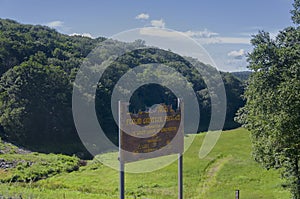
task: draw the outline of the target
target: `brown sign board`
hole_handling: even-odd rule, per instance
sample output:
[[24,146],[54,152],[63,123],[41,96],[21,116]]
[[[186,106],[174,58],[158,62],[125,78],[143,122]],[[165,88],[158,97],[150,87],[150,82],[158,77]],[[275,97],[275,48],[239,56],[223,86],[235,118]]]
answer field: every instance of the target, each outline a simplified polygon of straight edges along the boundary
[[179,154],[183,153],[183,139],[184,135],[183,128],[183,103],[179,102],[179,107],[175,110],[170,106],[162,104],[153,109],[152,109],[134,114],[128,112],[128,108],[129,104],[127,103],[120,102],[119,107],[120,149],[120,161],[125,162],[130,162],[163,156],[173,154]]

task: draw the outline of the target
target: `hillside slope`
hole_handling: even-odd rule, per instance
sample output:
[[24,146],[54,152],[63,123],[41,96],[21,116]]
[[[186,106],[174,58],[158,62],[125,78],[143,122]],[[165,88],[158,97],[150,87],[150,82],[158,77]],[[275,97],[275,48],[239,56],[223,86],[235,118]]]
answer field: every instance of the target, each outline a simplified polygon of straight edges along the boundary
[[[75,127],[72,112],[72,99],[73,89],[82,93],[83,101],[81,105],[91,105],[96,107],[96,113],[102,128],[110,140],[116,144],[118,143],[118,129],[111,111],[111,100],[112,92],[121,77],[136,66],[150,63],[163,64],[172,68],[181,74],[190,82],[198,102],[201,113],[201,119],[198,126],[198,131],[206,131],[210,123],[213,89],[208,87],[201,74],[216,70],[214,68],[195,59],[191,60],[169,51],[153,48],[144,49],[146,43],[140,40],[130,43],[108,40],[102,37],[94,39],[86,37],[64,35],[46,26],[21,24],[15,21],[7,19],[0,19],[0,137],[4,140],[33,151],[48,153],[61,153],[70,155],[74,154],[82,158],[92,158],[89,153],[82,144]],[[142,110],[155,104],[165,103],[174,105],[177,98],[169,88],[156,84],[148,84],[135,91],[131,98],[131,106],[137,111]],[[227,96],[227,110],[224,129],[232,129],[240,126],[233,119],[237,110],[245,104],[241,97],[243,90],[242,82],[227,72],[221,74]],[[95,100],[93,97],[94,93],[86,93],[92,86],[88,83],[93,73],[99,75],[99,68],[93,66],[100,65],[112,56],[110,52],[125,52],[109,65],[97,84]],[[158,70],[157,74],[164,78],[164,85],[174,85],[171,74]],[[87,67],[80,80],[74,85],[74,80],[84,59]],[[145,70],[135,77],[135,82],[141,82],[152,76]],[[214,82],[218,75],[211,75],[208,81]],[[90,121],[89,115],[84,116],[85,111],[80,111],[82,117]],[[123,96],[127,93],[126,88],[121,88]],[[193,126],[188,124],[191,120],[186,119],[185,126]],[[100,148],[100,144],[91,142],[90,146],[94,144]],[[87,55],[92,55],[90,60],[85,59]],[[195,69],[194,65],[198,66],[202,72]],[[89,104],[91,101],[95,101],[95,105]],[[101,48],[97,45],[105,43]],[[82,110],[88,110],[84,106]]]
[[[262,168],[251,159],[251,147],[249,137],[249,132],[244,129],[237,129],[223,132],[220,139],[214,149],[205,159],[198,159],[198,152],[205,134],[196,135],[195,141],[184,156],[184,198],[193,199],[230,199],[234,198],[235,190],[239,188],[242,199],[251,199],[255,198],[272,199],[284,199],[289,198],[289,192],[282,188],[282,181],[278,172],[273,170],[267,171]],[[80,198],[84,199],[101,198],[105,199],[118,198],[118,189],[119,179],[118,172],[101,164],[95,160],[90,162],[88,166],[82,167],[77,171],[69,173],[64,173],[30,184],[0,184],[0,193],[6,194],[12,196],[19,196],[37,198]],[[175,162],[169,166],[155,172],[138,174],[126,174],[126,194],[127,198],[151,198],[168,199],[177,197],[177,163]],[[111,154],[110,157],[115,157],[115,154]],[[191,136],[185,138],[188,140]]]

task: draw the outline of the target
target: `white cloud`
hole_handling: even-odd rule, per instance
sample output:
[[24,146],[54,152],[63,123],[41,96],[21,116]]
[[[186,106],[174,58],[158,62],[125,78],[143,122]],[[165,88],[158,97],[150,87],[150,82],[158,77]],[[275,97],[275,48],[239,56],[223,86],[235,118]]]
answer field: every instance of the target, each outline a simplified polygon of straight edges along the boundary
[[177,31],[171,31],[167,29],[162,29],[150,27],[145,27],[147,28],[141,28],[139,32],[142,35],[152,36],[161,37],[172,38],[176,38],[180,36]]
[[200,39],[196,40],[203,44],[250,44],[250,38],[248,37],[211,37],[213,38],[208,38]]
[[229,57],[233,57],[235,59],[239,59],[237,60],[243,59],[244,56],[245,58],[246,54],[246,53],[244,49],[241,49],[237,51],[232,51],[227,54]]
[[142,19],[146,20],[149,19],[150,15],[149,17],[149,14],[145,13],[142,13],[138,15],[134,18],[137,19]]
[[54,21],[50,22],[45,24],[45,25],[50,27],[51,28],[58,28],[63,27],[64,23],[65,22],[59,21]]
[[73,33],[69,35],[72,36],[81,36],[85,37],[94,38],[90,33],[81,33],[83,34],[77,33]]
[[182,38],[179,33],[184,34],[194,39],[201,44],[250,44],[250,37],[226,37],[216,36],[220,34],[207,31],[199,31],[195,32],[191,31],[183,32],[178,32],[165,29],[145,28],[140,29],[140,35],[145,35],[159,37],[171,38],[175,39]]
[[165,23],[163,19],[159,19],[161,20],[151,20],[151,25],[158,28],[165,28]]
[[187,35],[191,37],[197,38],[198,37],[204,38],[202,37],[208,38],[216,36],[220,35],[219,34],[214,32],[209,31],[206,29],[202,30],[204,31],[192,31],[190,30],[185,32],[183,32]]

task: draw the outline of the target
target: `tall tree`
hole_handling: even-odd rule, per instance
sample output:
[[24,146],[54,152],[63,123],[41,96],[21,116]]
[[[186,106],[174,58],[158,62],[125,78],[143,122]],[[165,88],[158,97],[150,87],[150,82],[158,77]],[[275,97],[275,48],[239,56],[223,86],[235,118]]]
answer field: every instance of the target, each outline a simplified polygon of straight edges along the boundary
[[[249,54],[249,68],[254,71],[250,78],[244,95],[247,101],[245,107],[239,110],[237,119],[251,132],[253,147],[253,153],[255,160],[260,163],[268,169],[273,168],[281,168],[282,175],[291,191],[292,195],[294,199],[300,199],[300,102],[300,26],[296,27],[289,27],[281,31],[275,39],[271,39],[270,34],[266,32],[262,31],[253,38],[251,42],[254,47],[253,52]],[[299,0],[296,0],[294,4],[295,10],[292,11],[294,24],[299,24]]]
[[[72,118],[71,105],[71,95],[72,87],[68,79],[67,74],[58,67],[52,66],[45,66],[33,61],[28,61],[7,71],[0,79],[0,99],[1,103],[0,110],[0,122],[4,130],[2,137],[14,143],[33,149],[46,152],[53,151],[59,152],[64,146],[63,144],[67,145],[74,141],[77,136]],[[47,149],[45,146],[47,143]]]

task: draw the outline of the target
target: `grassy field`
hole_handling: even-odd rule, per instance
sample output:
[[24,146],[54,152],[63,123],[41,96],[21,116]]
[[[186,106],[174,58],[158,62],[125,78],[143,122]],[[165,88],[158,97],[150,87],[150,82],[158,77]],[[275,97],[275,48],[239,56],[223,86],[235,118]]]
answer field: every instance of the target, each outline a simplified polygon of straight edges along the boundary
[[[184,198],[191,199],[233,199],[235,194],[236,188],[240,190],[241,199],[255,199],[259,198],[270,199],[286,199],[290,197],[289,192],[281,187],[282,181],[278,172],[272,170],[266,171],[251,159],[251,147],[249,137],[249,132],[243,129],[237,129],[223,132],[219,141],[211,153],[205,159],[198,159],[198,152],[205,134],[197,135],[194,142],[184,156]],[[118,172],[94,160],[90,162],[87,166],[80,167],[78,171],[69,172],[63,171],[51,177],[34,182],[29,182],[2,183],[0,186],[0,193],[5,196],[12,196],[16,198],[34,198],[80,198],[84,199],[93,198],[101,198],[105,199],[118,198],[118,189],[119,179]],[[162,169],[153,172],[137,174],[126,174],[126,198],[147,198],[168,199],[177,198],[177,162],[174,163]],[[112,158],[116,154],[110,154]]]

